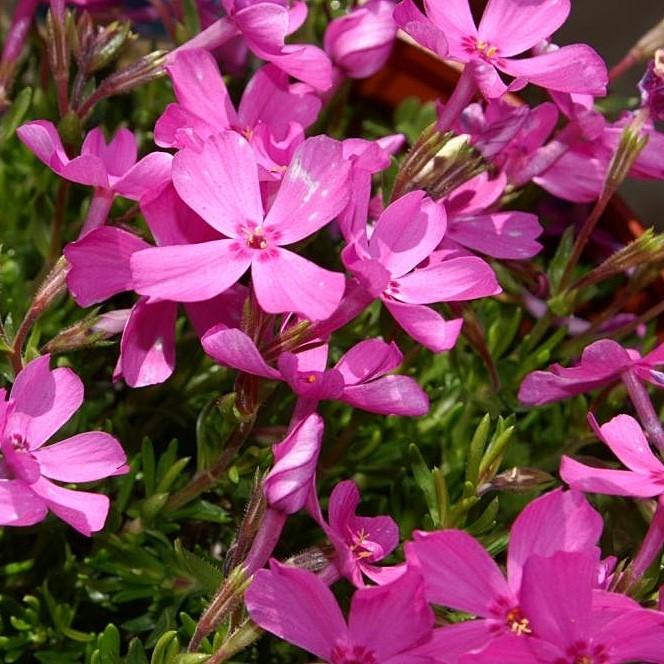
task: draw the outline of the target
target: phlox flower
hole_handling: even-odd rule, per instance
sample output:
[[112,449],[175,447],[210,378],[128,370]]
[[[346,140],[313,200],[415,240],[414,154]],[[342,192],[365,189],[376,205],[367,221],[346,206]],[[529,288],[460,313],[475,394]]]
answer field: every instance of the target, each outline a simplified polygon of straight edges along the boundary
[[579,492],[555,490],[533,501],[522,511],[512,526],[507,556],[507,572],[506,576],[478,541],[463,531],[451,529],[432,532],[415,532],[413,541],[405,545],[408,565],[420,570],[425,581],[426,595],[430,602],[475,615],[477,619],[437,630],[428,652],[439,652],[443,662],[453,663],[463,653],[480,648],[502,635],[512,633],[531,634],[530,617],[524,606],[524,598],[530,590],[531,580],[525,577],[523,570],[532,556],[550,556],[559,551],[592,552],[597,560],[596,544],[602,532],[602,519]]
[[341,300],[345,286],[344,275],[324,269],[283,247],[308,237],[332,220],[347,205],[349,164],[343,160],[341,143],[324,136],[310,138],[298,147],[266,215],[259,186],[258,168],[253,150],[244,138],[233,132],[224,132],[208,138],[200,152],[186,147],[175,156],[173,164],[173,183],[180,197],[210,225],[227,238],[195,244],[152,248],[134,253],[130,262],[135,289],[141,294],[180,302],[195,302],[209,299],[231,287],[251,267],[253,287],[259,304],[267,313],[297,312],[310,319],[324,319],[333,312]]
[[327,346],[323,345],[313,350],[302,353],[283,352],[279,355],[276,368],[272,367],[265,361],[255,343],[240,329],[211,329],[202,339],[203,349],[217,362],[243,372],[268,379],[285,381],[299,398],[299,414],[313,412],[320,400],[337,400],[366,411],[389,415],[422,415],[428,413],[429,399],[413,378],[407,376],[388,374],[401,364],[403,357],[395,343],[389,344],[379,339],[371,339],[360,342],[344,354],[332,369],[326,369],[327,357]]
[[630,661],[657,664],[664,662],[664,614],[658,611],[646,610],[625,596],[594,590],[594,581],[596,570],[596,557],[586,552],[559,551],[548,557],[536,555],[526,560],[523,571],[522,610],[528,617],[529,634],[505,634],[495,639],[484,650],[461,657],[460,664],[495,664],[500,661],[515,664],[626,664]]
[[642,357],[636,349],[626,349],[614,340],[604,339],[591,344],[584,349],[578,365],[566,368],[558,364],[551,365],[547,371],[535,371],[527,375],[520,386],[518,398],[521,402],[528,405],[541,405],[565,399],[612,384],[618,381],[623,373],[627,371],[633,372],[637,378],[659,386],[664,385],[664,375],[656,368],[664,364],[664,345],[659,346],[649,353]]
[[44,355],[30,362],[17,376],[7,401],[5,390],[0,390],[0,517],[1,525],[24,526],[31,525],[43,520],[49,510],[85,536],[103,529],[109,508],[109,497],[100,494],[63,488],[50,480],[70,483],[89,482],[128,472],[125,453],[117,440],[108,434],[101,432],[85,432],[51,445],[44,445],[73,415],[83,403],[83,386],[77,375],[68,368],[49,369],[50,356]]
[[[538,43],[552,35],[564,22],[569,14],[571,6],[570,0],[489,0],[480,23],[476,26],[467,0],[424,0],[426,15],[422,14],[411,0],[403,0],[395,11],[395,22],[417,41],[440,56],[464,63],[471,73],[474,83],[487,98],[498,98],[508,90],[518,90],[529,82],[553,90],[584,93],[600,96],[605,94],[608,76],[604,62],[592,48],[584,44],[574,44],[536,56],[517,59],[513,57],[534,48]],[[499,72],[515,77],[509,87],[502,81]]]
[[[315,516],[335,549],[335,554],[331,562],[336,575],[345,577],[357,587],[364,587],[364,575],[371,579],[378,579],[381,584],[385,583],[383,577],[393,568],[382,568],[374,564],[389,556],[399,544],[399,526],[390,516],[365,517],[356,515],[356,511],[360,501],[360,493],[356,484],[350,479],[337,484],[330,494],[328,508],[328,520],[324,520],[320,511],[316,510]],[[397,575],[402,572],[399,568]]]
[[172,156],[168,153],[156,151],[137,161],[137,146],[134,134],[126,129],[120,129],[107,145],[102,129],[96,128],[88,133],[82,145],[80,155],[72,160],[68,157],[56,128],[51,122],[39,120],[25,124],[17,129],[17,136],[44,164],[65,180],[94,187],[94,192],[81,233],[83,235],[104,224],[116,195],[137,201],[147,194],[163,185],[170,177]]
[[448,227],[444,209],[427,197],[423,191],[413,191],[390,204],[381,214],[368,239],[365,233],[360,235],[344,250],[342,257],[346,265],[373,298],[379,298],[400,326],[414,339],[435,352],[449,350],[456,343],[462,324],[461,320],[445,321],[439,313],[423,305],[446,301],[463,301],[491,295],[501,292],[494,273],[487,263],[477,257],[459,257],[419,267],[441,243]]
[[237,111],[233,106],[223,79],[213,58],[207,51],[200,49],[189,49],[175,54],[165,68],[173,83],[177,103],[169,104],[155,125],[155,143],[162,147],[200,147],[207,138],[223,130],[234,130],[246,137],[256,152],[259,164],[267,177],[281,176],[281,168],[289,164],[294,148],[304,140],[304,130],[315,121],[321,106],[321,101],[308,86],[301,84],[289,84],[287,75],[271,64],[260,68],[246,86]]
[[244,598],[250,617],[260,627],[332,664],[423,664],[434,661],[431,657],[415,655],[414,651],[430,637],[434,619],[433,612],[426,602],[421,578],[411,571],[389,585],[357,590],[352,598],[349,615],[346,621],[331,591],[316,575],[304,570],[286,566],[272,559],[269,569],[258,571]]

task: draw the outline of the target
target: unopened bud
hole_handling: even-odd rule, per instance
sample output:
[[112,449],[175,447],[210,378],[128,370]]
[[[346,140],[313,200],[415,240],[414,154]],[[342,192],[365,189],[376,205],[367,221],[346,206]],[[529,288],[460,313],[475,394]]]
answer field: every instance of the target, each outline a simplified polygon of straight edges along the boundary
[[612,193],[620,186],[627,176],[637,158],[648,142],[648,135],[642,131],[646,115],[643,110],[636,113],[632,121],[624,129],[617,149],[608,169],[604,190]]
[[655,53],[654,58],[649,64],[645,74],[639,83],[639,88],[641,92],[642,106],[648,110],[653,121],[660,121],[664,120],[664,49],[658,49]]
[[88,72],[92,73],[108,65],[118,57],[125,46],[131,39],[135,38],[133,34],[130,30],[130,23],[116,21],[99,30],[92,44],[91,56],[87,68]]
[[554,481],[553,476],[541,470],[529,468],[518,468],[516,467],[497,475],[490,481],[479,486],[477,491],[478,495],[483,495],[491,491],[526,492],[538,489],[551,483]]
[[88,316],[74,325],[61,332],[44,346],[43,353],[58,353],[76,350],[96,345],[108,340],[122,332],[127,321],[131,310],[127,309],[114,311],[99,315],[95,314]]

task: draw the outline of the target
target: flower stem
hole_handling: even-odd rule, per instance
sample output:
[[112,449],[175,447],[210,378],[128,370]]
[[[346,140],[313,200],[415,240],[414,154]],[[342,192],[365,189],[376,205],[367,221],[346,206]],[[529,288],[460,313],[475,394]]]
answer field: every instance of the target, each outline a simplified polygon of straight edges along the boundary
[[650,396],[646,388],[631,369],[629,369],[623,373],[621,377],[633,404],[650,440],[656,445],[661,452],[664,452],[664,429],[652,403]]
[[447,101],[443,110],[438,119],[437,128],[438,132],[443,133],[449,130],[465,108],[470,102],[477,91],[477,87],[471,66],[466,66],[463,70],[457,82],[456,87]]

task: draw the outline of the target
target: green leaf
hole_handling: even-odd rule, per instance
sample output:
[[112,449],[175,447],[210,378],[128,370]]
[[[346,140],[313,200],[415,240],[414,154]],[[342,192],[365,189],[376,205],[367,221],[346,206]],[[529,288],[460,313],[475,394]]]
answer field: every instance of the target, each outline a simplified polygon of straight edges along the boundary
[[16,96],[10,108],[0,120],[0,146],[13,136],[17,127],[22,123],[30,106],[32,98],[32,88],[26,87]]

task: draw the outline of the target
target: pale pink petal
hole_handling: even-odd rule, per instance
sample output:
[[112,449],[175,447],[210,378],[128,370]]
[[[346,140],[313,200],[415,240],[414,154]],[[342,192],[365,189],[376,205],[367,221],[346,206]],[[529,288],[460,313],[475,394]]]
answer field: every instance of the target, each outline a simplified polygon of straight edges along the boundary
[[83,403],[83,385],[80,379],[70,368],[49,369],[50,355],[43,355],[30,362],[18,375],[11,391],[10,397],[15,403],[13,412],[8,419],[7,428],[12,428],[20,421],[20,430],[30,449],[38,448],[69,420]]
[[54,125],[48,121],[40,120],[27,123],[19,127],[16,131],[18,137],[37,157],[41,161],[59,175],[63,166],[69,161],[60,137],[58,132]]
[[219,363],[249,374],[255,375],[274,380],[281,380],[281,374],[266,363],[252,339],[239,329],[227,329],[223,326],[214,328],[204,335],[201,341],[204,351]]
[[268,64],[260,68],[251,79],[245,88],[240,104],[238,114],[241,128],[252,128],[260,123],[266,124],[276,138],[283,138],[290,129],[290,123],[294,122],[305,128],[314,122],[321,108],[321,101],[315,94],[290,86],[287,74],[276,67]]
[[461,530],[446,529],[429,533],[418,531],[414,532],[414,541],[406,545],[407,560],[414,556],[418,566],[422,571],[427,591],[427,598],[430,602],[483,617],[491,617],[493,605],[497,599],[512,600],[512,594],[508,585],[496,563],[477,540]]
[[346,387],[340,399],[354,407],[379,414],[417,416],[425,415],[429,410],[429,402],[428,397],[412,377],[398,375],[389,375],[367,383]]
[[179,151],[173,161],[173,182],[180,197],[210,225],[229,237],[236,237],[249,221],[258,226],[262,223],[263,213],[258,178],[258,172],[254,151],[246,140],[236,132],[224,132],[208,138],[200,152],[190,148]]
[[14,479],[0,479],[0,526],[31,526],[41,521],[46,517],[47,508],[43,500],[23,481]]
[[154,127],[154,142],[160,147],[181,149],[186,148],[200,149],[203,142],[215,133],[214,128],[203,119],[189,111],[179,104],[172,103],[167,105],[164,111],[157,120]]
[[518,78],[523,78],[534,84],[550,89],[563,92],[592,94],[594,96],[605,96],[608,79],[606,65],[600,56],[589,46],[582,44],[575,44],[526,59],[512,59],[502,60],[496,64],[502,71]]
[[591,625],[592,591],[598,560],[598,553],[564,552],[559,551],[548,557],[532,556],[525,562],[520,595],[520,605],[524,614],[528,617],[534,633],[540,638],[565,650],[575,642],[588,637]]
[[477,257],[461,257],[447,260],[425,268],[418,269],[395,280],[396,285],[393,289],[394,297],[403,302],[414,304],[426,304],[444,301],[465,301],[493,295],[500,292],[495,273],[485,261]]
[[270,570],[259,570],[245,595],[245,602],[251,619],[262,628],[310,652],[324,660],[330,660],[332,652],[337,642],[346,640],[348,631],[342,614],[334,597],[328,587],[312,573],[304,570],[282,565],[274,560],[270,560]]
[[664,481],[664,464],[655,456],[650,447],[644,433],[639,424],[634,418],[621,413],[599,428],[599,432],[602,439],[626,467],[633,471],[645,474],[660,474]]
[[538,254],[543,246],[535,240],[542,232],[537,216],[530,213],[515,211],[509,211],[451,219],[447,237],[469,248],[496,258],[511,259],[521,259],[530,258]]
[[437,312],[430,308],[422,305],[415,305],[403,303],[393,300],[384,299],[383,302],[397,322],[408,335],[434,352],[441,352],[451,349],[456,343],[463,323],[462,319],[455,319],[447,321]]
[[381,215],[375,227],[369,243],[370,254],[388,270],[393,277],[401,277],[430,255],[443,238],[447,223],[444,209],[435,203],[422,191],[414,191],[403,196],[388,206]]
[[242,32],[251,50],[264,60],[270,60],[269,56],[280,52],[284,45],[284,39],[288,32],[289,16],[286,8],[276,3],[268,2],[261,2],[252,5],[248,5],[233,14],[234,22]]
[[403,356],[398,347],[394,342],[388,344],[380,339],[370,339],[358,343],[343,355],[335,366],[344,378],[346,385],[351,386],[371,380],[397,368],[401,363]]
[[261,307],[268,313],[296,312],[311,320],[323,320],[332,315],[342,299],[345,287],[345,279],[343,274],[326,270],[296,254],[278,247],[270,251],[269,257],[260,256],[252,261],[252,279],[257,299]]
[[43,478],[30,487],[45,501],[49,509],[60,518],[82,534],[88,536],[104,527],[110,504],[109,498],[102,494],[71,490],[60,487]]
[[332,86],[332,65],[330,60],[323,50],[315,46],[306,44],[291,44],[282,47],[278,52],[264,52],[261,56],[292,76],[320,91],[329,90]]
[[152,248],[137,252],[132,257],[130,262],[135,291],[141,294],[183,302],[192,302],[210,299],[235,284],[250,265],[252,259],[248,253],[237,250],[238,241],[234,240],[219,240],[191,245],[178,245]]
[[167,72],[173,83],[174,91],[178,101],[184,109],[196,115],[217,130],[230,129],[237,119],[233,105],[215,60],[207,50],[193,48],[179,51],[170,58],[166,67]]
[[321,447],[324,428],[323,419],[313,412],[300,422],[287,436],[283,441],[273,446],[274,462],[273,467],[263,481],[263,491],[270,507],[281,512],[292,514],[300,510],[306,505],[311,493],[315,491],[315,476],[317,463]]
[[424,5],[428,16],[437,28],[441,30],[444,34],[449,46],[449,57],[465,62],[470,57],[465,44],[468,37],[474,38],[478,33],[473,19],[468,0],[425,0]]
[[423,580],[417,573],[407,572],[391,584],[364,589],[356,591],[352,599],[349,617],[349,630],[352,643],[365,646],[375,653],[376,661],[380,662],[395,661],[407,661],[406,657],[390,659],[404,652],[407,656],[408,651],[427,640],[432,631],[435,615],[426,600]]
[[535,2],[523,2],[523,0],[489,0],[478,28],[478,36],[484,41],[497,48],[499,56],[505,57],[521,53],[528,50],[549,37],[563,24],[570,12],[570,0],[539,0]]
[[169,378],[175,368],[175,357],[177,304],[169,301],[150,301],[142,297],[134,307],[122,335],[118,371],[115,377],[122,377],[129,386],[137,388],[161,383]]
[[664,476],[652,478],[646,474],[629,471],[604,469],[592,467],[578,462],[566,456],[562,456],[559,473],[562,479],[573,488],[584,492],[645,498],[654,497],[664,494]]
[[120,176],[135,164],[137,157],[137,144],[134,134],[126,128],[118,130],[112,140],[107,145],[103,131],[100,127],[90,130],[82,144],[80,154],[97,157],[100,159],[108,175]]
[[350,163],[343,158],[342,143],[324,136],[307,139],[296,151],[283,179],[275,199],[265,219],[264,226],[266,230],[273,230],[276,242],[280,245],[291,244],[311,235],[334,218],[346,206],[349,196],[348,178],[350,171]]
[[97,156],[88,154],[76,157],[62,166],[59,175],[66,179],[76,183],[108,189],[110,186],[107,170],[101,159]]
[[158,151],[149,154],[139,161],[117,180],[111,183],[114,191],[118,194],[131,200],[138,201],[153,190],[159,189],[170,181],[173,158],[170,154]]
[[89,432],[76,435],[61,442],[41,448],[33,453],[40,465],[42,475],[48,478],[66,482],[86,482],[98,480],[114,475],[119,475],[128,472],[127,459],[122,447],[118,441],[107,433],[99,432]]
[[80,306],[85,307],[101,302],[118,293],[132,289],[132,278],[129,264],[130,258],[135,252],[149,248],[148,244],[136,235],[115,227],[102,227],[92,231],[79,240],[67,245],[64,250],[64,255],[71,266],[67,276],[67,286],[72,296]]
[[[556,490],[545,494],[529,503],[519,515],[512,526],[507,559],[507,573],[510,586],[516,594],[520,586],[523,566],[531,555],[549,556],[558,551],[583,551],[593,549],[597,544],[603,529],[603,521],[601,515],[594,510],[583,495],[576,491]],[[556,528],[542,528],[542,523],[556,523]]]

